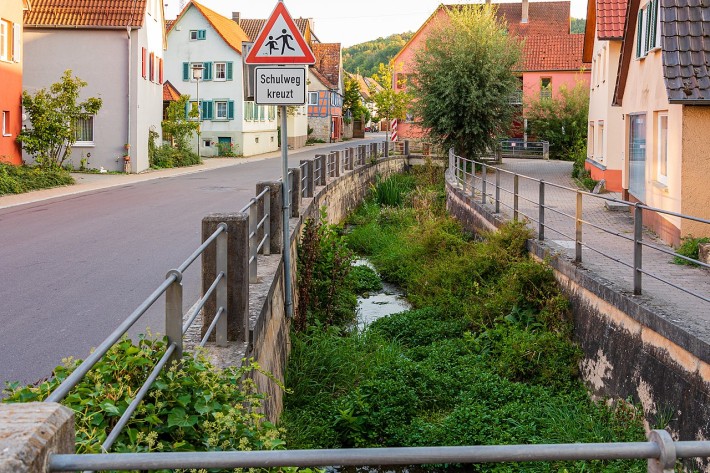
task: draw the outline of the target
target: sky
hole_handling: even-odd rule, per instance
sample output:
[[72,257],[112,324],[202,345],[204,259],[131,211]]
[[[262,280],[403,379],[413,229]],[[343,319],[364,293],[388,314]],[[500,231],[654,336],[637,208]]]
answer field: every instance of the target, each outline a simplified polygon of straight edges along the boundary
[[[416,31],[443,0],[356,0],[352,1],[334,0],[284,0],[286,7],[293,18],[301,17],[314,19],[314,31],[321,42],[339,42],[345,47],[397,33]],[[198,2],[231,19],[232,12],[240,12],[241,18],[267,18],[276,6],[277,0],[197,0]],[[586,0],[571,0],[571,16],[577,18],[586,18]],[[167,5],[165,13],[168,19],[176,17],[179,12],[180,2],[187,3],[189,0],[164,0]],[[442,3],[467,3],[467,0],[447,0]]]

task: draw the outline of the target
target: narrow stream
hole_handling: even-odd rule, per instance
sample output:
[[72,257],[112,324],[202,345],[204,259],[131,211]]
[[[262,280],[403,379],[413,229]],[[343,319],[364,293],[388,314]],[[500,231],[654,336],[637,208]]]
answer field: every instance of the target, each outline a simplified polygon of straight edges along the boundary
[[[405,299],[403,291],[398,287],[389,283],[383,282],[383,287],[380,291],[368,294],[364,297],[358,295],[357,316],[357,327],[359,331],[364,330],[369,324],[382,317],[409,310],[412,308],[410,303]],[[353,266],[367,266],[374,270],[374,266],[366,259],[358,259],[353,262]]]

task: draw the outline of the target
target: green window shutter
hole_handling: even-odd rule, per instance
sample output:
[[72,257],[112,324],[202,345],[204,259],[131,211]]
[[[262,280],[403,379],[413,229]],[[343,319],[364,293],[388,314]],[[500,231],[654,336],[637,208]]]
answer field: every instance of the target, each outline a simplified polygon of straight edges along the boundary
[[228,118],[229,120],[233,120],[234,118],[234,101],[230,100],[228,103]]
[[205,62],[204,65],[204,74],[203,79],[206,81],[212,80],[213,68],[213,63],[211,62]]
[[206,38],[206,30],[198,30],[198,40],[205,40]]
[[643,10],[639,10],[637,17],[637,38],[636,57],[639,58],[642,56],[642,52],[643,44],[642,46],[643,30]]
[[183,62],[183,81],[189,81],[189,63],[187,62]]
[[190,107],[190,103],[188,100],[185,105],[185,118],[187,119],[191,118],[189,117]]
[[209,119],[209,115],[208,104],[212,102],[209,101],[201,101],[201,117],[204,121]]
[[226,80],[233,80],[233,63],[231,62],[227,62],[226,65]]
[[214,110],[213,101],[208,101],[207,104],[207,119],[212,120],[214,117]]
[[659,33],[657,30],[657,22],[659,11],[659,0],[652,0],[651,9],[651,15],[652,19],[651,24],[651,30],[650,49],[654,48],[658,45],[660,45],[660,40],[659,42],[657,36]]

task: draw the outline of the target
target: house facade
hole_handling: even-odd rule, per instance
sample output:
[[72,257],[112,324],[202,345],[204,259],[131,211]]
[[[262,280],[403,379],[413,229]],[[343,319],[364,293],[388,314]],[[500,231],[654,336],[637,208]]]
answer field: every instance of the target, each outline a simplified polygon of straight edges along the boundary
[[[623,143],[622,185],[625,198],[667,211],[708,219],[710,215],[710,193],[707,189],[706,178],[710,163],[710,145],[706,137],[710,126],[710,44],[706,40],[703,18],[707,17],[710,9],[700,3],[684,0],[661,4],[660,0],[630,0],[625,19],[623,40],[613,104],[621,109],[624,126],[617,130]],[[667,214],[644,211],[644,223],[666,241],[676,246],[684,236],[710,236],[707,226]]]
[[[276,106],[256,106],[253,101],[244,101],[242,43],[250,40],[238,23],[215,12],[194,1],[185,7],[168,31],[169,48],[166,57],[166,78],[184,94],[190,95],[189,107],[199,110],[200,131],[194,140],[194,151],[198,152],[198,138],[200,155],[208,157],[232,153],[247,156],[276,151],[278,146]],[[201,78],[196,81],[194,73],[195,68],[202,68]]]
[[583,57],[584,61],[592,64],[591,69],[590,94],[587,145],[587,159],[584,167],[590,172],[593,179],[600,180],[604,179],[608,190],[618,192],[622,191],[622,169],[624,161],[624,135],[621,131],[625,127],[621,109],[612,105],[615,88],[622,41],[624,37],[624,24],[626,13],[627,0],[590,0],[588,4]]
[[[520,92],[511,99],[511,105],[517,108],[517,126],[512,126],[511,133],[518,129],[518,136],[523,137],[522,131],[525,127],[524,106],[525,98],[535,100],[542,96],[554,96],[562,86],[573,88],[579,81],[588,87],[590,74],[588,65],[582,62],[583,35],[570,34],[570,1],[559,1],[531,2],[524,0],[520,3],[496,3],[496,16],[507,24],[509,34],[524,40],[522,61],[516,73],[520,79]],[[407,80],[414,72],[414,58],[418,50],[423,47],[430,32],[439,24],[449,22],[449,12],[461,5],[445,5],[441,4],[393,59],[392,63],[394,68],[393,83],[394,90],[407,90]],[[398,125],[398,135],[402,138],[420,138],[425,132],[412,114],[408,114],[407,119]]]
[[[161,133],[162,106],[163,56],[166,46],[163,7],[161,0],[115,0],[109,3],[101,0],[75,0],[69,5],[61,0],[32,0],[32,8],[25,13],[25,27],[24,46],[25,52],[24,89],[31,94],[56,82],[67,69],[88,84],[81,92],[81,98],[98,97],[103,100],[103,107],[94,117],[76,125],[77,139],[69,162],[78,168],[83,160],[89,168],[123,171],[126,166],[130,172],[140,172],[149,168],[148,143],[151,131]],[[31,122],[27,121],[23,125],[31,128]],[[123,155],[130,156],[126,164]]]
[[311,137],[323,140],[327,142],[335,142],[343,140],[344,124],[342,108],[343,102],[343,81],[341,48],[339,43],[313,43],[312,49],[317,62],[309,68],[308,109],[309,126],[312,130]]
[[30,9],[29,0],[9,0],[0,3],[0,85],[0,111],[2,115],[0,119],[0,163],[19,165],[22,161],[21,149],[16,139],[21,129],[22,106],[23,56],[23,12]]

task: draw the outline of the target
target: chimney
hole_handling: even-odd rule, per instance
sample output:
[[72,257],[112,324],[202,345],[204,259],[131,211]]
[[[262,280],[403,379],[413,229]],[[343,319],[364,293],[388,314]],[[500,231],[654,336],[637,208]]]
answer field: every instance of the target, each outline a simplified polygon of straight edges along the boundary
[[239,24],[240,18],[240,12],[232,12],[232,20]]
[[522,2],[521,23],[528,23],[528,14],[529,4],[528,0],[522,0]]

